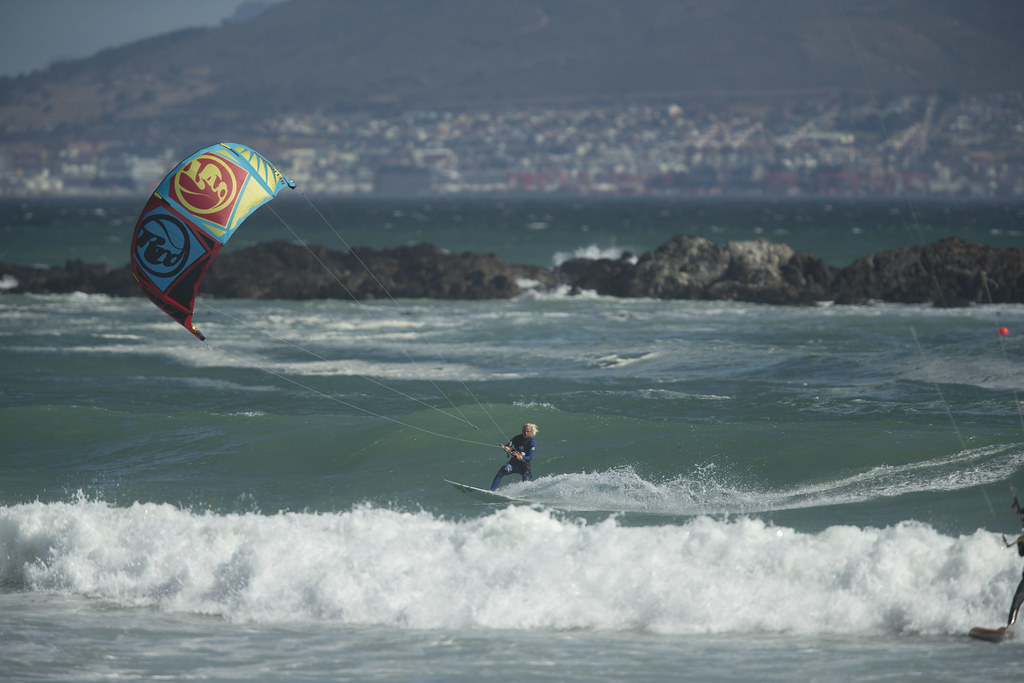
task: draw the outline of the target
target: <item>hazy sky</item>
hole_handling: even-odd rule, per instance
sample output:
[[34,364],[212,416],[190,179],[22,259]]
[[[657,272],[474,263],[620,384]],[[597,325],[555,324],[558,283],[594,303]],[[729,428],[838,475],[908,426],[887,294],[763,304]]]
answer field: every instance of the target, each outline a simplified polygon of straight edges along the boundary
[[243,0],[0,0],[0,75],[14,76],[44,68],[56,60],[88,57],[105,48],[112,47],[186,27],[214,26],[233,14]]

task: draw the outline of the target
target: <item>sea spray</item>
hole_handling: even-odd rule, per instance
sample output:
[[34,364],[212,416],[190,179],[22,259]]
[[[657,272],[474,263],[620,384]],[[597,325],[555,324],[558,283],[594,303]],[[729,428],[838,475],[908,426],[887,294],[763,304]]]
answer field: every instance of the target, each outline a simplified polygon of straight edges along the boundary
[[887,528],[832,527],[810,535],[745,517],[723,522],[703,515],[677,525],[630,527],[611,517],[595,524],[547,509],[513,506],[474,519],[452,520],[431,514],[361,506],[341,513],[218,514],[147,502],[124,507],[81,499],[66,503],[31,503],[0,508],[0,584],[17,590],[67,593],[127,607],[153,607],[167,612],[216,615],[233,622],[278,623],[309,620],[415,629],[580,629],[672,633],[957,633],[976,623],[997,623],[1018,577],[1017,559],[989,531],[949,537],[920,522],[903,522]]

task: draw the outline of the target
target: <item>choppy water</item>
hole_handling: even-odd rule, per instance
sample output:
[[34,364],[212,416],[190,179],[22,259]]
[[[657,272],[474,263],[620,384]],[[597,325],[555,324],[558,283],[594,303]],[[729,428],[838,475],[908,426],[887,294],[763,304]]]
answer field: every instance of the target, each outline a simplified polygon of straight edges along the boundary
[[[334,680],[847,680],[855,679],[1016,680],[1023,640],[995,646],[966,639],[970,626],[1002,624],[1022,563],[999,537],[1019,531],[1008,487],[1023,485],[1024,305],[947,310],[916,306],[781,308],[729,303],[632,300],[529,294],[511,302],[310,302],[202,300],[195,319],[209,340],[203,345],[144,300],[77,295],[0,297],[0,641],[0,670],[13,680],[137,677]],[[504,459],[499,448],[526,420],[540,425],[534,483],[508,483],[502,490],[532,500],[530,505],[485,505],[448,487],[442,478],[485,486]],[[621,225],[623,207],[602,203],[615,245],[588,234],[520,224],[519,238],[540,256],[505,259],[550,265],[561,252],[655,247]],[[464,220],[473,211],[432,208],[433,222],[472,225],[445,247],[476,250],[487,219]],[[849,262],[884,243],[847,229],[832,247]],[[55,227],[37,211],[10,217],[8,225]],[[38,255],[18,262],[61,262],[55,247],[37,243]],[[685,208],[651,205],[652,224]],[[98,231],[119,208],[79,224]],[[544,207],[518,207],[541,217]]]

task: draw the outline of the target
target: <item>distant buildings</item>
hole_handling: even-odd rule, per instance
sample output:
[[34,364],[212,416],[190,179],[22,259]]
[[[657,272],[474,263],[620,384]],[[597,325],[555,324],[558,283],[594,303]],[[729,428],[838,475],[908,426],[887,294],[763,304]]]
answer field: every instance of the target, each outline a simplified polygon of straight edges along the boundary
[[[712,107],[678,104],[491,112],[410,112],[385,118],[367,114],[290,116],[272,120],[236,140],[256,147],[312,195],[534,194],[777,197],[821,196],[840,197],[917,197],[1024,198],[1024,96],[1018,92],[946,102],[937,97],[897,97],[875,103],[831,101]],[[194,150],[170,135],[167,144],[155,151],[151,140],[66,140],[45,145],[23,142],[0,144],[0,197],[144,194],[151,191],[177,160]]]

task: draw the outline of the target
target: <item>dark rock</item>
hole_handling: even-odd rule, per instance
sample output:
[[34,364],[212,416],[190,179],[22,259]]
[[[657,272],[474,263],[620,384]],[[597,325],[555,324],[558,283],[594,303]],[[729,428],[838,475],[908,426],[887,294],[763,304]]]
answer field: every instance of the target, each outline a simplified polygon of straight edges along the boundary
[[569,285],[571,292],[577,294],[583,291],[590,290],[602,295],[622,297],[632,296],[628,293],[628,283],[634,274],[634,255],[624,254],[619,260],[603,258],[594,260],[582,258],[573,259],[565,262],[558,266],[555,273],[559,282]]
[[[555,269],[507,264],[494,254],[451,253],[426,244],[381,250],[359,247],[346,253],[276,241],[217,256],[201,285],[205,296],[265,299],[377,298],[506,299],[522,293],[524,283],[543,290],[562,285],[573,295],[592,290],[606,296],[672,299],[734,300],[779,305],[809,305],[830,300],[838,304],[864,304],[873,301],[933,304],[944,307],[986,303],[1024,303],[1024,249],[997,249],[952,238],[926,246],[883,251],[858,260],[844,269],[834,269],[812,254],[794,252],[788,245],[763,240],[731,242],[722,247],[700,237],[678,236],[639,258],[627,253],[621,259],[572,259]],[[69,261],[62,267],[39,268],[0,264],[0,293],[63,293],[75,291],[134,297],[140,294],[129,269]]]
[[555,285],[554,275],[545,268],[507,265],[495,255],[453,254],[431,245],[421,245],[382,250],[358,247],[346,254],[321,247],[305,247],[285,242],[272,242],[221,255],[213,262],[202,284],[203,294],[227,297],[302,299],[343,298],[366,299],[389,298],[483,299],[510,298],[521,293],[519,280],[533,280],[545,286]]
[[601,294],[624,297],[644,297],[666,299],[693,299],[734,300],[780,304],[805,305],[828,299],[832,271],[821,259],[809,254],[796,254],[787,246],[766,241],[732,242],[722,247],[705,238],[682,235],[674,238],[653,252],[644,255],[634,265],[631,259],[593,261],[578,259],[562,264],[558,271],[560,281],[574,288],[591,289]]
[[836,274],[832,286],[835,303],[859,304],[874,300],[901,303],[930,303],[944,307],[960,306],[972,303],[1024,303],[1024,250],[1011,248],[999,250],[983,245],[967,242],[955,237],[924,246],[883,251],[858,260]]
[[129,267],[115,268],[100,264],[87,264],[79,260],[69,260],[63,267],[53,266],[46,268],[5,264],[0,264],[0,280],[5,280],[8,284],[0,293],[68,293],[72,292],[101,293],[116,296],[140,296],[141,292],[138,288]]

